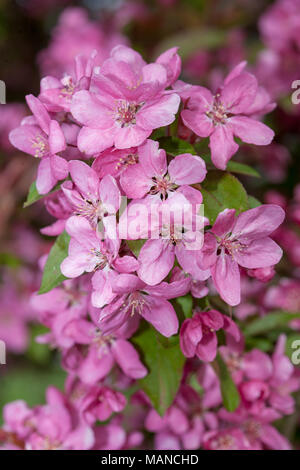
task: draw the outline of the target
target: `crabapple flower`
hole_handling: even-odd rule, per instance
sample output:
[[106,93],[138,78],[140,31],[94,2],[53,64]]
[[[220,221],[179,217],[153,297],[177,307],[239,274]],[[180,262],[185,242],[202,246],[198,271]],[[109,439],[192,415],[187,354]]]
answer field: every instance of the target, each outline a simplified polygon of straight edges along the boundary
[[[116,363],[126,376],[132,379],[138,379],[146,376],[147,370],[142,363],[137,352],[132,345],[126,338],[131,334],[132,330],[115,330],[114,334],[106,334],[106,332],[100,331],[98,327],[94,324],[84,319],[78,319],[73,321],[72,328],[68,329],[72,331],[74,339],[78,345],[86,345],[87,349],[84,355],[80,356],[75,362],[77,365],[76,370],[76,374],[84,384],[88,384],[92,385],[105,378],[109,373]],[[71,348],[64,353],[66,366],[72,358],[74,359],[76,354],[75,350]]]
[[270,145],[275,133],[267,126],[253,118],[252,114],[257,114],[266,104],[266,98],[259,88],[255,76],[242,70],[246,64],[242,62],[227,76],[222,87],[214,95],[205,87],[191,87],[187,108],[182,111],[181,116],[184,124],[200,137],[210,137],[211,159],[217,168],[225,170],[228,162],[238,149],[238,145],[234,140],[234,136],[240,138],[243,142],[258,145]]
[[92,280],[94,291],[92,295],[92,302],[95,307],[101,307],[113,299],[112,285],[119,271],[125,273],[135,271],[139,265],[136,259],[131,256],[118,256],[120,245],[120,240],[116,238],[115,239],[103,238],[99,232],[93,229],[87,219],[75,216],[73,216],[66,222],[66,230],[71,237],[69,244],[69,248],[68,255],[61,264],[61,271],[66,277],[75,278],[86,272],[90,273],[96,271],[93,276]]
[[12,131],[9,136],[10,141],[17,149],[41,159],[38,169],[36,184],[39,194],[46,194],[53,188],[58,181],[66,178],[68,174],[68,165],[66,160],[56,154],[66,149],[66,143],[64,135],[58,122],[51,119],[44,105],[36,98],[32,95],[28,95],[26,98],[28,104],[33,114],[33,118],[25,118],[20,126]]
[[183,154],[176,156],[167,167],[167,159],[165,150],[159,148],[159,143],[149,139],[138,149],[138,156],[139,160],[137,164],[130,166],[127,170],[123,172],[120,178],[120,184],[125,193],[129,198],[136,199],[142,198],[148,193],[164,199],[171,195],[178,186],[199,183],[203,181],[206,175],[206,168],[205,163],[200,157],[189,154]]
[[242,337],[239,330],[235,323],[228,317],[215,310],[211,310],[206,312],[196,312],[193,317],[185,320],[182,325],[180,332],[180,344],[183,354],[187,357],[194,357],[195,355],[200,359],[206,362],[210,362],[215,359],[217,352],[217,338],[216,331],[222,329],[238,343]]
[[187,293],[189,283],[189,279],[184,279],[170,283],[162,282],[161,284],[154,286],[147,285],[136,276],[131,274],[121,274],[116,280],[113,286],[113,290],[117,295],[111,303],[103,308],[100,313],[99,322],[101,330],[108,334],[118,329],[127,322],[135,322],[137,318],[141,317],[149,322],[163,335],[167,337],[171,336],[178,331],[178,320],[174,308],[168,300]]
[[107,175],[100,181],[95,171],[84,162],[77,160],[73,160],[69,162],[69,170],[73,183],[67,180],[61,187],[66,197],[73,209],[75,215],[84,217],[89,220],[92,226],[96,227],[99,221],[103,221],[104,228],[106,224],[106,216],[115,215],[120,207],[121,198],[119,189],[115,180],[112,176]]
[[249,269],[263,268],[273,266],[279,262],[282,256],[282,250],[269,236],[284,220],[285,214],[282,208],[276,205],[266,204],[244,212],[236,217],[236,211],[233,209],[226,209],[219,214],[211,230],[205,234],[203,249],[201,253],[203,270],[210,267],[213,281],[216,288],[223,300],[230,305],[234,306],[240,304],[240,275],[239,266]]
[[48,76],[44,77],[41,81],[41,91],[39,97],[40,100],[45,106],[49,112],[59,112],[61,111],[70,112],[70,107],[73,95],[78,91],[82,89],[88,89],[90,85],[90,82],[93,71],[95,59],[97,55],[97,51],[93,51],[90,56],[91,57],[86,58],[80,55],[75,57],[75,70],[73,75],[65,75],[60,81],[56,77]]
[[169,82],[166,66],[158,63],[146,64],[140,55],[130,48],[123,46],[116,46],[111,53],[111,57],[104,62],[99,73],[94,76],[91,85],[90,91],[84,90],[75,93],[72,100],[71,111],[76,120],[84,126],[78,136],[78,146],[81,151],[89,155],[94,155],[114,145],[118,150],[141,145],[154,129],[171,124],[174,120],[180,101],[179,96],[172,90],[165,90]]

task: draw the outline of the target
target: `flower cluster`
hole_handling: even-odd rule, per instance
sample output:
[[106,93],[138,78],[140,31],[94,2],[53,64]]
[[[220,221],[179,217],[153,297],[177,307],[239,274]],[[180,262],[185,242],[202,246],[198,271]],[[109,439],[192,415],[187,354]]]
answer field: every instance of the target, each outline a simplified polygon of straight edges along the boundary
[[[5,405],[0,441],[5,449],[111,449],[144,448],[150,432],[156,449],[290,449],[290,444],[273,425],[274,421],[294,412],[295,404],[292,393],[300,389],[299,375],[285,353],[285,335],[279,336],[273,355],[251,346],[242,320],[258,313],[263,317],[275,309],[299,312],[299,280],[283,279],[277,286],[267,287],[282,256],[281,243],[299,268],[299,241],[287,223],[282,225],[287,210],[288,223],[300,224],[299,187],[289,208],[283,198],[274,192],[267,195],[265,204],[250,198],[237,178],[229,173],[231,160],[241,145],[247,150],[247,144],[262,146],[265,159],[270,158],[270,147],[278,156],[278,174],[289,158],[281,144],[272,143],[274,131],[261,121],[275,106],[270,95],[243,61],[236,64],[222,82],[210,89],[180,81],[181,59],[176,47],[167,50],[149,64],[117,34],[107,37],[80,10],[70,9],[62,16],[50,48],[39,55],[43,70],[47,75],[41,79],[39,96],[27,95],[26,100],[31,114],[10,132],[9,139],[13,147],[39,160],[36,181],[31,188],[36,200],[41,199],[53,222],[41,229],[42,234],[57,238],[48,254],[40,259],[43,276],[40,291],[31,294],[30,307],[47,332],[38,336],[37,342],[59,349],[67,376],[64,393],[52,386],[47,389],[46,404],[30,408],[21,400]],[[139,389],[139,379],[153,377],[153,367],[161,367],[159,353],[173,387],[165,407],[148,393]],[[261,20],[266,39],[274,49],[272,30],[280,19],[276,11]],[[223,384],[224,371],[230,379],[234,406],[227,402]],[[66,39],[79,54],[71,64],[68,56],[60,63],[62,48],[70,49]],[[299,320],[295,319],[290,325],[299,330]]]

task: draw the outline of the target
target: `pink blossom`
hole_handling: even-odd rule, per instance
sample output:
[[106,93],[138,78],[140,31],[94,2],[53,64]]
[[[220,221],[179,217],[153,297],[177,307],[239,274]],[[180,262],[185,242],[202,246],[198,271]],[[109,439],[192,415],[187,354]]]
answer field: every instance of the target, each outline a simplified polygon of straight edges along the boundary
[[196,312],[193,317],[185,320],[182,325],[180,332],[180,344],[183,354],[187,357],[194,357],[195,355],[200,359],[206,362],[210,362],[215,359],[217,352],[217,338],[216,331],[223,329],[238,342],[240,339],[240,331],[234,322],[228,317],[215,310],[211,310],[206,312]]
[[113,291],[117,294],[114,300],[100,311],[100,322],[101,328],[107,335],[119,328],[127,322],[136,322],[141,317],[149,322],[163,335],[168,337],[176,333],[178,329],[178,320],[174,308],[168,300],[184,294],[188,291],[188,280],[183,280],[175,281],[169,284],[164,282],[153,287],[145,284],[137,277],[131,274],[122,274],[116,280],[113,286]]
[[282,250],[269,236],[283,221],[285,216],[284,212],[279,206],[271,205],[263,205],[256,208],[243,212],[237,217],[234,209],[227,209],[219,214],[211,230],[206,234],[202,252],[203,262],[203,268],[210,267],[214,284],[217,290],[225,302],[231,305],[238,305],[240,302],[240,275],[239,266],[250,269],[263,268],[272,266],[278,263],[282,255]]
[[[116,238],[115,239],[103,238],[102,234],[92,228],[87,219],[75,216],[73,216],[66,222],[66,231],[72,236],[69,245],[69,254],[64,260],[61,265],[61,271],[66,277],[75,278],[86,272],[91,272],[96,271],[92,279],[94,291],[92,298],[93,306],[101,307],[106,303],[113,299],[112,285],[115,281],[118,272],[134,272],[138,267],[138,263],[135,258],[128,256],[119,257],[120,240]],[[106,224],[106,230],[111,225]],[[113,231],[116,237],[114,228]]]
[[179,186],[199,183],[204,180],[206,173],[206,167],[204,162],[200,157],[189,154],[183,154],[176,156],[167,167],[166,153],[163,149],[159,149],[159,143],[148,139],[138,150],[138,164],[131,166],[124,171],[120,178],[121,185],[125,193],[129,198],[136,199],[142,198],[148,193],[164,199],[169,195]]
[[185,125],[201,137],[210,137],[211,158],[216,167],[225,170],[228,161],[238,151],[238,145],[234,140],[234,135],[244,142],[259,145],[268,145],[272,141],[274,134],[272,130],[260,122],[252,118],[252,115],[262,110],[268,100],[262,90],[258,88],[257,80],[253,75],[243,71],[246,64],[242,62],[228,75],[224,82],[224,86],[214,95],[207,89],[203,87],[192,87],[187,104],[187,108],[182,111],[181,116]]
[[78,160],[73,160],[69,162],[69,171],[73,182],[66,181],[62,186],[62,190],[73,209],[74,214],[87,218],[93,227],[97,226],[98,222],[102,221],[105,227],[105,216],[115,215],[120,207],[121,198],[119,190],[115,180],[112,176],[107,175],[100,181],[96,173],[93,169],[83,162]]
[[39,193],[44,194],[48,193],[55,185],[58,181],[67,177],[68,171],[67,162],[56,154],[66,149],[66,143],[64,135],[58,122],[51,119],[43,104],[36,98],[32,95],[28,95],[26,99],[29,106],[33,114],[33,119],[26,118],[23,122],[21,126],[11,131],[9,137],[12,144],[20,150],[41,159],[38,170],[36,185]]
[[[78,146],[80,150],[90,155],[98,153],[114,145],[117,149],[121,149],[141,145],[155,128],[172,124],[179,106],[180,98],[174,91],[164,91],[169,82],[168,71],[169,62],[163,63],[146,64],[138,53],[124,46],[117,46],[112,50],[110,58],[104,62],[99,73],[94,77],[90,91],[80,91],[75,94],[72,101],[71,111],[76,120],[84,126],[78,135]],[[172,55],[168,61],[173,60]]]

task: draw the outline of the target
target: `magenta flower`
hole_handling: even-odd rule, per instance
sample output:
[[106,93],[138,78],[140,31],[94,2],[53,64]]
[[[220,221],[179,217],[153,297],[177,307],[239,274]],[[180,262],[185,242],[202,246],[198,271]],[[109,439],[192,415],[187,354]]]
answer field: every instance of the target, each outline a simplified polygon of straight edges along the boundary
[[195,355],[200,359],[206,362],[210,362],[214,360],[216,356],[218,343],[216,331],[223,329],[237,342],[239,342],[241,338],[240,332],[233,320],[226,316],[215,310],[211,310],[206,312],[198,312],[191,318],[186,319],[183,323],[180,332],[180,344],[183,354],[187,357],[194,357]]
[[28,95],[26,99],[29,107],[33,113],[33,117],[24,119],[21,126],[11,131],[9,138],[11,143],[20,150],[41,159],[38,169],[36,184],[39,194],[46,194],[53,188],[58,181],[66,178],[68,174],[68,165],[65,159],[56,154],[66,149],[66,144],[65,138],[58,122],[51,119],[43,104],[36,98],[32,95]]
[[203,181],[207,173],[205,163],[200,157],[189,154],[183,154],[176,156],[167,167],[167,159],[165,150],[159,148],[159,143],[148,139],[138,150],[138,164],[130,166],[121,174],[120,183],[125,193],[129,198],[136,199],[142,198],[148,193],[157,197],[164,199],[174,191],[178,186],[199,183]]
[[207,89],[203,87],[191,87],[187,107],[182,111],[181,116],[184,124],[200,137],[210,137],[211,158],[216,167],[225,170],[228,162],[238,149],[238,145],[234,140],[234,136],[239,138],[244,142],[259,145],[269,145],[274,136],[274,132],[264,124],[250,117],[254,114],[258,114],[266,105],[266,96],[258,86],[256,78],[252,74],[242,71],[247,63],[241,62],[226,78],[223,86],[214,95]]
[[106,238],[105,240],[100,233],[93,229],[87,219],[75,216],[73,216],[66,222],[66,230],[71,236],[68,255],[61,264],[61,271],[66,277],[75,278],[86,272],[92,272],[96,271],[92,279],[94,291],[92,295],[92,302],[95,307],[101,307],[111,300],[114,296],[112,290],[112,285],[116,277],[118,272],[126,273],[135,271],[139,265],[136,259],[131,256],[127,256],[119,257],[120,240],[116,238],[112,239]]
[[173,91],[164,89],[169,85],[170,80],[169,76],[173,61],[172,55],[169,62],[146,64],[138,53],[124,46],[116,46],[111,53],[111,57],[104,62],[99,73],[93,78],[90,92],[83,90],[75,94],[72,101],[71,111],[76,120],[84,126],[78,135],[78,146],[80,150],[90,155],[98,153],[114,145],[118,150],[141,145],[154,129],[171,124],[174,120],[180,101],[179,96]]
[[61,111],[70,112],[70,108],[73,95],[78,91],[82,89],[89,89],[91,78],[93,71],[95,59],[97,55],[97,51],[93,51],[90,56],[87,58],[81,55],[76,56],[74,62],[75,68],[73,75],[66,75],[60,80],[52,76],[46,76],[41,81],[41,91],[39,97],[49,112],[59,112]]
[[77,349],[72,348],[64,351],[64,364],[69,370],[68,363],[76,363],[76,373],[83,383],[92,385],[105,378],[116,363],[125,375],[130,378],[135,379],[142,378],[147,374],[147,370],[142,363],[137,352],[132,345],[126,338],[132,335],[132,329],[116,329],[113,334],[107,334],[102,331],[92,323],[84,319],[75,319],[72,325],[68,326],[67,333],[71,332],[74,339],[78,345],[86,345],[87,347],[84,355],[78,355]]
[[234,306],[240,304],[240,275],[239,266],[250,269],[262,268],[275,265],[280,261],[282,254],[282,249],[268,236],[283,222],[285,215],[283,209],[275,205],[263,205],[256,208],[243,212],[237,217],[234,209],[226,209],[219,214],[211,230],[205,235],[203,248],[201,254],[201,264],[204,269],[210,268],[214,284],[217,290],[224,301],[230,305]]
[[149,322],[163,335],[167,337],[171,336],[178,331],[178,320],[174,308],[168,300],[187,293],[189,285],[189,280],[185,279],[168,283],[164,282],[154,287],[147,285],[136,276],[129,274],[122,274],[116,280],[113,286],[113,291],[117,294],[113,301],[102,309],[100,313],[100,325],[101,329],[105,334],[109,334],[119,329],[127,322],[134,322],[137,328],[139,319],[141,316]]
[[115,180],[112,176],[107,175],[100,181],[95,171],[84,162],[77,160],[73,160],[69,162],[69,170],[73,183],[68,181],[62,184],[62,189],[67,199],[71,205],[74,211],[74,215],[82,216],[89,220],[92,226],[96,227],[98,222],[102,221],[104,226],[107,226],[106,221],[110,220],[107,216],[116,214],[120,206],[121,198],[119,189]]

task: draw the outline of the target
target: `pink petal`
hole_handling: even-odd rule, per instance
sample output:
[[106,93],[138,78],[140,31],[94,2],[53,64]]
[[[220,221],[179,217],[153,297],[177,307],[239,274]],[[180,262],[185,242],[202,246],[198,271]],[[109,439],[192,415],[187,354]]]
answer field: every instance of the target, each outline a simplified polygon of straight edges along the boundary
[[82,90],[74,94],[72,101],[71,108],[71,112],[75,119],[77,120],[85,126],[97,129],[107,129],[112,127],[113,123],[112,114],[112,110],[109,108],[97,98],[95,94],[90,93],[90,91]]
[[42,159],[41,160],[41,161],[38,168],[36,184],[37,190],[39,194],[46,194],[54,187],[58,180],[57,179],[54,175],[52,170],[51,161],[51,157],[47,157]]
[[150,285],[155,285],[160,283],[168,274],[173,266],[175,256],[173,247],[166,242],[160,240],[148,240],[143,246],[140,252],[138,259],[140,263],[140,267],[137,272],[141,280]]
[[221,92],[220,100],[225,107],[230,113],[239,114],[247,111],[247,107],[251,105],[255,98],[257,91],[258,86],[257,81],[254,75],[244,72],[243,72],[230,80],[224,87]]
[[220,295],[224,301],[230,305],[234,306],[240,304],[240,275],[239,268],[237,262],[232,259],[231,256],[222,253],[217,257],[217,261],[214,266],[211,267],[212,278],[215,286]]
[[140,164],[136,164],[127,168],[122,174],[120,178],[120,183],[127,197],[134,199],[138,199],[144,197],[149,191],[154,182],[146,176],[142,167]]
[[79,160],[71,160],[69,163],[69,169],[71,177],[73,181],[84,198],[93,201],[98,199],[99,195],[99,179],[96,173],[90,166],[83,162]]
[[157,176],[163,176],[167,171],[167,162],[166,153],[163,149],[159,149],[159,143],[150,139],[148,139],[143,145],[139,147],[138,151],[139,161],[145,175],[149,178]]
[[117,149],[124,149],[141,145],[145,140],[151,133],[152,129],[146,128],[146,129],[137,122],[137,125],[131,125],[127,127],[117,128],[115,134],[115,138],[114,142]]
[[80,151],[89,155],[97,154],[105,150],[113,145],[116,128],[114,127],[104,131],[100,129],[94,129],[87,127],[83,127],[80,131],[78,135],[78,147]]
[[207,173],[206,168],[205,162],[199,157],[194,155],[188,154],[182,154],[175,157],[170,163],[168,168],[168,172],[171,178],[171,181],[179,185],[199,183],[203,181]]
[[50,118],[50,117],[45,107],[38,98],[31,94],[26,96],[26,100],[29,107],[37,121],[42,130],[48,135],[49,134]]
[[169,337],[177,333],[179,324],[175,311],[172,305],[166,300],[157,297],[151,296],[145,297],[146,302],[140,315],[155,327],[163,336]]
[[142,107],[140,111],[136,114],[136,121],[138,125],[145,129],[151,130],[171,124],[174,120],[179,107],[180,101],[179,95],[174,93],[170,94],[166,94],[160,98],[156,100],[153,104],[148,104]]
[[116,213],[120,207],[121,201],[121,197],[119,189],[115,179],[111,175],[106,175],[101,181],[99,189],[100,197],[101,200],[104,205],[109,213],[112,214]]
[[232,231],[232,228],[236,219],[235,217],[235,213],[236,213],[235,209],[226,209],[219,213],[211,231],[216,235],[219,237],[221,237],[227,234]]
[[213,132],[210,137],[210,141],[211,157],[212,161],[216,167],[222,170],[225,170],[228,162],[233,155],[237,152],[238,148],[238,144],[234,141],[232,132],[230,128],[226,125],[218,125]]
[[54,120],[50,120],[49,141],[49,146],[51,154],[55,154],[62,151],[66,149],[66,143],[64,135],[58,122]]
[[281,249],[271,238],[268,237],[257,240],[254,240],[247,246],[241,250],[236,251],[234,255],[235,260],[239,265],[249,269],[266,267],[275,265],[279,262],[281,258],[283,253]]
[[202,111],[186,109],[182,111],[181,116],[184,124],[196,134],[201,137],[208,137],[212,133],[214,128],[212,120],[204,113]]
[[282,223],[285,217],[285,212],[281,207],[271,204],[266,204],[244,212],[239,215],[235,224],[232,230],[232,237],[236,237],[241,240],[248,241],[268,236]]
[[112,343],[112,352],[114,356],[116,361],[122,370],[127,376],[136,379],[144,378],[147,374],[147,370],[141,362],[138,354],[130,342],[122,339],[119,339]]
[[245,116],[237,116],[235,117],[229,118],[228,123],[232,129],[234,135],[240,138],[244,142],[251,144],[260,145],[267,145],[271,143],[274,137],[274,131],[267,126],[259,121],[249,118]]

